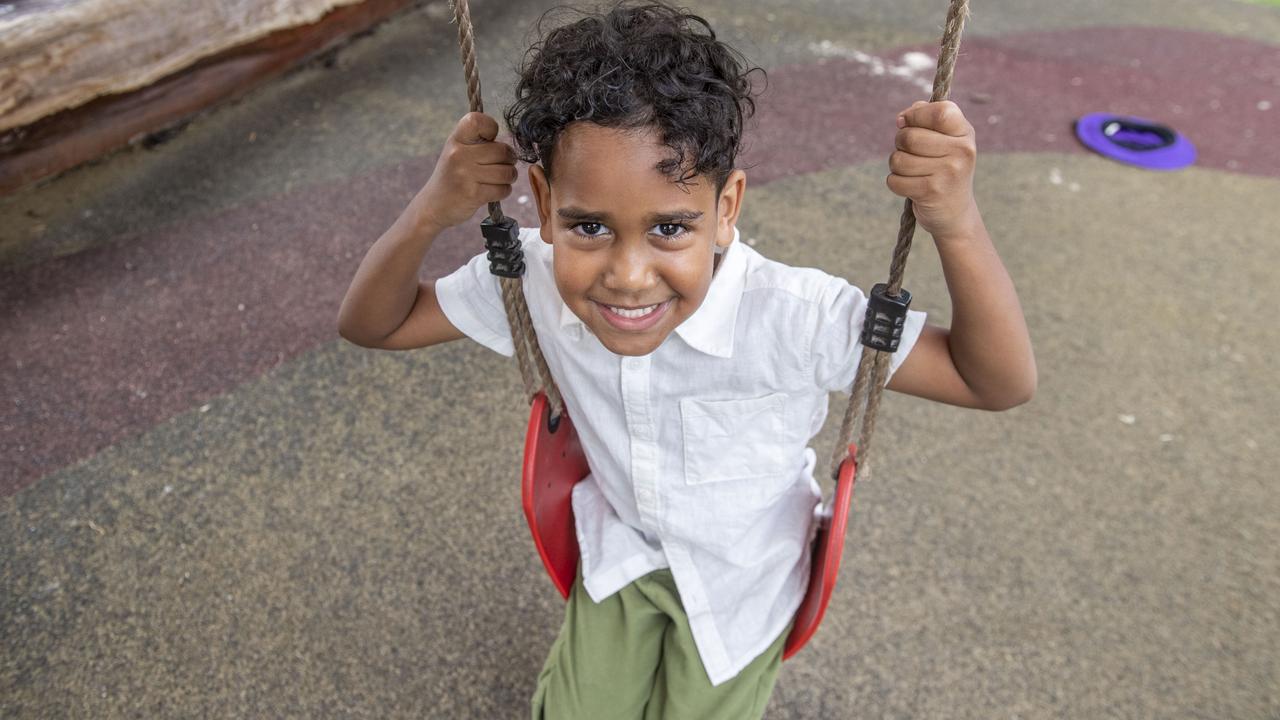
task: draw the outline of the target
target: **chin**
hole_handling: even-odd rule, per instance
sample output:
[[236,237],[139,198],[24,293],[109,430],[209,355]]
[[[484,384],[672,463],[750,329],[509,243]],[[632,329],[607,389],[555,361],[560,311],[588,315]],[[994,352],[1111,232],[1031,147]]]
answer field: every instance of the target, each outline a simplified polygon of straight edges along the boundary
[[650,354],[656,350],[666,338],[667,333],[660,337],[652,338],[633,338],[621,339],[614,337],[607,340],[602,338],[601,342],[609,351],[621,356],[642,356]]
[[593,305],[584,323],[607,350],[619,356],[646,356],[656,351],[684,318],[675,316],[673,312],[676,308],[672,307],[668,308],[666,317],[661,318],[655,325],[642,332],[630,332],[616,328],[600,314],[600,310]]

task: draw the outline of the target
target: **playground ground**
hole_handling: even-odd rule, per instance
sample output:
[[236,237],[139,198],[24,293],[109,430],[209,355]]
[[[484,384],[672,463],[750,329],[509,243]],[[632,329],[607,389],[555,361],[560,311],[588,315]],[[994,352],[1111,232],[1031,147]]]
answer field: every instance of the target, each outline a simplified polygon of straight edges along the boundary
[[[409,352],[367,351],[337,338],[336,310],[362,255],[428,177],[437,150],[467,103],[446,4],[421,4],[320,60],[194,120],[162,144],[131,148],[0,201],[0,716],[16,718],[524,718],[537,673],[560,624],[564,605],[542,572],[520,512],[517,481],[525,415],[513,366],[471,342]],[[840,584],[819,634],[782,669],[766,718],[1280,718],[1280,447],[1275,438],[1280,406],[1280,244],[1280,6],[1236,0],[1043,3],[975,1],[952,94],[978,130],[977,199],[1023,303],[1039,362],[1039,392],[1030,404],[994,415],[889,395],[881,411],[874,478],[858,487]],[[912,53],[934,53],[946,2],[914,0],[711,0],[690,3],[770,76],[750,142],[742,237],[768,256],[841,274],[865,288],[886,276],[900,205],[884,186],[895,111],[926,95],[931,72]],[[1085,151],[1072,136],[1073,118],[1104,109],[1170,123],[1198,145],[1199,163],[1174,174],[1138,170]],[[506,104],[527,31],[549,1],[474,2],[485,97],[492,114]],[[918,308],[945,324],[950,306],[935,252],[921,235],[906,274]],[[479,249],[478,231],[461,227],[438,240],[422,276],[441,277]],[[506,209],[533,224],[523,176]],[[814,444],[827,457],[835,419]]]

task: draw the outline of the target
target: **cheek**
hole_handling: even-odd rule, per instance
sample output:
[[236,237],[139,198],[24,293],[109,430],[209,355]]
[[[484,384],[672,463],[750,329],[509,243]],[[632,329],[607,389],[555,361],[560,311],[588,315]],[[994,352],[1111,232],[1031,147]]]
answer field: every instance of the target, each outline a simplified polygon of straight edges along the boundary
[[562,248],[558,248],[552,265],[557,286],[563,296],[567,299],[571,296],[581,295],[592,287],[597,270],[592,266],[590,255],[566,251]]
[[704,298],[710,284],[712,276],[712,265],[710,259],[698,256],[686,258],[683,262],[673,263],[663,269],[663,276],[670,287],[676,292],[686,299],[699,302]]

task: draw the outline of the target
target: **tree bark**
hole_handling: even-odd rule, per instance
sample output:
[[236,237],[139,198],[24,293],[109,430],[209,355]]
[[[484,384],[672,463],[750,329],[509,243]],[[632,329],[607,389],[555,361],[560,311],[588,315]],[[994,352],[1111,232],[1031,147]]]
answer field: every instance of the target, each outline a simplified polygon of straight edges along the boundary
[[13,5],[17,9],[0,16],[0,195],[63,171],[183,121],[207,107],[239,95],[412,4],[413,0],[156,0],[49,0]]

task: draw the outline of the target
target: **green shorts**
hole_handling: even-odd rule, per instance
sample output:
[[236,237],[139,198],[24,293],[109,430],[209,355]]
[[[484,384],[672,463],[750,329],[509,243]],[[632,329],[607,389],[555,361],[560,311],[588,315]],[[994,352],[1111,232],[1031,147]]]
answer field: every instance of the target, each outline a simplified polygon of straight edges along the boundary
[[580,567],[566,607],[565,621],[540,673],[532,702],[532,720],[757,720],[762,716],[779,671],[788,630],[735,677],[718,686],[711,686],[697,651],[670,569],[662,569],[646,574],[597,605],[583,589]]

